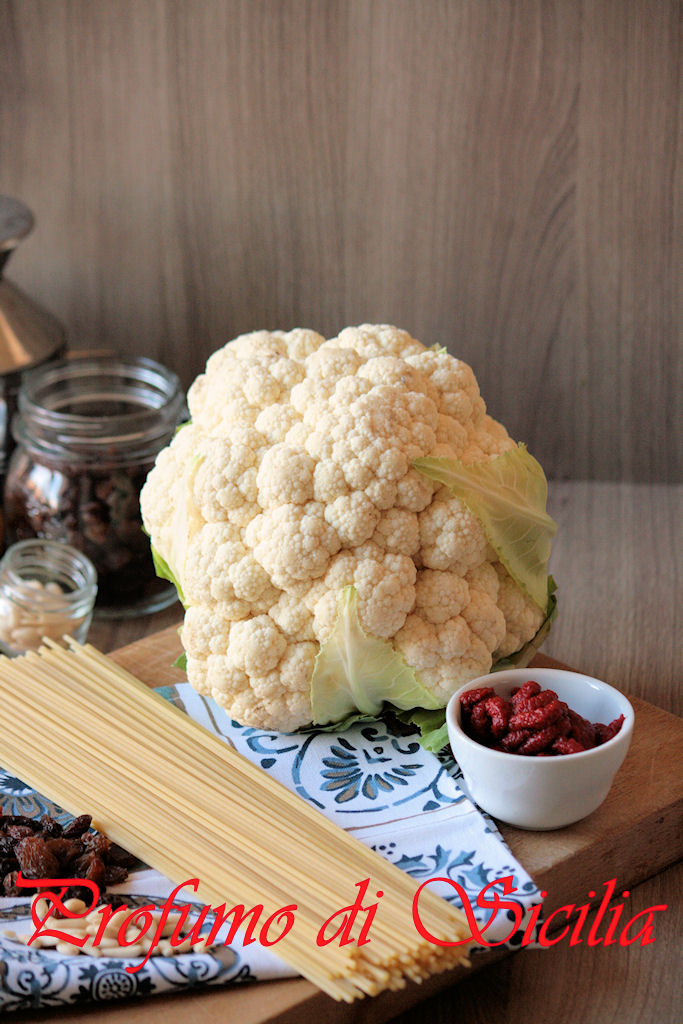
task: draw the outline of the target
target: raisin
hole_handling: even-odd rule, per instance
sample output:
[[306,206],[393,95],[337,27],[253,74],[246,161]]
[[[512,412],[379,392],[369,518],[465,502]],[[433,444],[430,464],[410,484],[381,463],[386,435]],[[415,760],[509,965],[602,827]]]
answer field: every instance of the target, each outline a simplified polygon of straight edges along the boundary
[[[80,899],[89,908],[91,907],[93,900],[93,894],[91,890],[84,886],[72,885],[67,888],[64,895],[64,900],[71,899]],[[56,912],[54,916],[58,916]]]
[[30,831],[37,831],[40,827],[37,821],[24,815],[11,815],[6,817],[5,815],[6,825],[24,826],[30,829]]
[[109,893],[105,893],[100,895],[98,902],[99,906],[106,904],[111,906],[114,910],[120,907],[127,907],[125,895]]
[[50,838],[46,840],[46,846],[57,858],[61,867],[66,865],[81,855],[83,851],[83,843],[77,839],[75,840],[61,837],[59,838]]
[[4,895],[8,897],[16,897],[31,894],[34,890],[17,886],[16,882],[18,875],[18,871],[14,871],[7,874],[3,879],[3,887]]
[[132,854],[127,851],[116,843],[112,843],[111,847],[108,854],[108,859],[109,863],[129,868],[133,867],[138,863],[138,859]]
[[105,867],[105,882],[107,886],[111,885],[115,885],[125,881],[128,876],[128,871],[126,867],[110,864]]
[[45,837],[49,836],[53,838],[61,837],[63,830],[61,824],[49,815],[43,815],[39,820],[42,832]]
[[78,878],[84,878],[94,882],[100,887],[104,887],[105,877],[105,866],[104,862],[100,857],[93,853],[85,853],[74,862],[73,867],[74,876]]
[[34,830],[27,825],[11,824],[6,829],[6,834],[12,839],[18,841],[33,835]]
[[84,814],[73,819],[63,830],[63,837],[70,838],[79,837],[90,828],[92,819],[91,815]]
[[0,836],[0,857],[13,856],[15,843],[17,841],[8,836]]
[[100,856],[106,856],[112,845],[112,841],[105,836],[98,832],[90,832],[83,836],[83,845],[87,851],[96,853]]
[[56,877],[59,869],[59,863],[56,857],[48,848],[44,839],[33,835],[18,842],[15,849],[15,854],[20,868],[24,876],[28,878],[39,878]]

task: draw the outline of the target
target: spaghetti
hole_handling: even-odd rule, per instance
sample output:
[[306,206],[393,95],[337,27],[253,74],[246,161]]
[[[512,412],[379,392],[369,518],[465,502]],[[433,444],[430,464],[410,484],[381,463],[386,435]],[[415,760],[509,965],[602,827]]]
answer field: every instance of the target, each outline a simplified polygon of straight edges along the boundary
[[[412,921],[412,903],[418,886],[412,878],[338,827],[234,750],[92,647],[70,640],[68,650],[50,640],[37,652],[14,659],[0,658],[0,701],[2,708],[2,765],[72,813],[85,806],[95,814],[97,828],[178,884],[198,877],[198,896],[206,903],[264,905],[266,915],[285,905],[296,905],[296,924],[277,943],[278,956],[334,998],[349,1001],[363,995],[403,987],[407,978],[417,981],[466,961],[468,931],[465,915],[426,889],[420,896],[420,919],[433,937],[464,945],[442,946],[421,939]],[[322,923],[353,901],[359,880],[369,879],[368,893],[384,893],[372,924],[372,941],[364,945],[316,944]]]

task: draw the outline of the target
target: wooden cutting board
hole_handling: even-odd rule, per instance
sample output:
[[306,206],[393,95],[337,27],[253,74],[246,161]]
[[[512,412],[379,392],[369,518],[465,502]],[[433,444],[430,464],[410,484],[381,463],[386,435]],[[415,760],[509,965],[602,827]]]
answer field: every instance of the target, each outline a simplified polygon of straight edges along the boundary
[[[526,832],[504,825],[500,828],[514,855],[548,894],[546,908],[588,903],[588,890],[596,890],[598,903],[604,881],[616,877],[618,894],[651,877],[683,856],[683,775],[680,770],[680,752],[683,747],[683,721],[643,701],[632,698],[636,716],[632,745],[605,803],[587,819],[565,829],[542,833]],[[243,987],[217,989],[105,1006],[92,1006],[59,1012],[59,1021],[96,1020],[102,1024],[131,1024],[157,1022],[180,1024],[200,1018],[204,1024],[229,1020],[245,1024],[298,1024],[309,1017],[319,1024],[380,1024],[458,981],[466,972],[462,968],[401,991],[347,1005],[337,1004],[305,980],[278,981]],[[116,661],[152,687],[186,679],[183,673],[170,667],[181,650],[175,627],[150,636],[111,654]],[[476,970],[510,953],[493,949],[475,960]],[[558,662],[539,654],[533,665],[560,667]]]

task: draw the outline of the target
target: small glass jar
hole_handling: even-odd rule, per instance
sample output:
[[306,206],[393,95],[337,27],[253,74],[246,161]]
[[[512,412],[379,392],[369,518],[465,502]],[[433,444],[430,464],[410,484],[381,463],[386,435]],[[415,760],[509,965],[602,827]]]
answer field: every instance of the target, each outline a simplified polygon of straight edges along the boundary
[[16,544],[8,549],[0,562],[0,643],[10,655],[38,649],[44,636],[57,640],[66,634],[82,643],[86,640],[91,621],[97,590],[97,575],[94,567],[87,557],[67,544],[58,541],[28,540]]
[[150,359],[100,355],[70,359],[42,366],[25,377],[19,397],[19,412],[12,424],[17,445],[9,464],[5,492],[6,535],[9,542],[38,537],[66,541],[91,559],[99,575],[96,614],[106,617],[130,617],[164,608],[176,599],[174,586],[156,577],[148,539],[142,528],[139,493],[159,451],[169,443],[186,409],[178,376]]

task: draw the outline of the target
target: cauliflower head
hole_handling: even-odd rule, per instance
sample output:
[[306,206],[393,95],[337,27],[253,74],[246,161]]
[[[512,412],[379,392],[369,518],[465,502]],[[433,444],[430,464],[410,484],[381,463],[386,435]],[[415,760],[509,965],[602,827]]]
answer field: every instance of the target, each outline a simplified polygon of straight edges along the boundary
[[[261,331],[241,336],[214,353],[187,395],[191,418],[157,459],[140,497],[143,519],[162,571],[175,581],[186,609],[182,633],[189,681],[201,693],[211,696],[242,724],[288,731],[325,719],[326,694],[339,674],[352,678],[346,698],[329,702],[337,718],[355,707],[367,711],[381,706],[382,692],[363,704],[379,670],[392,681],[383,695],[400,707],[442,707],[456,689],[535,637],[546,609],[513,578],[514,562],[502,557],[494,529],[496,509],[480,510],[475,497],[432,467],[457,465],[459,478],[470,480],[471,470],[502,465],[518,448],[503,426],[488,416],[471,368],[442,349],[429,349],[404,331],[387,325],[348,327],[330,341],[311,330]],[[361,652],[364,665],[348,665],[350,649]],[[321,654],[334,650],[334,661],[321,665]]]

